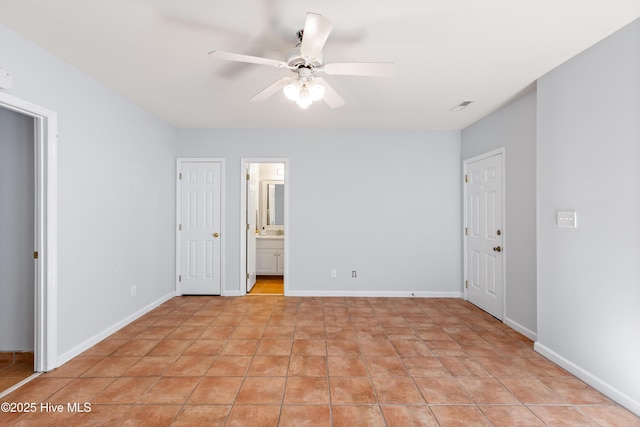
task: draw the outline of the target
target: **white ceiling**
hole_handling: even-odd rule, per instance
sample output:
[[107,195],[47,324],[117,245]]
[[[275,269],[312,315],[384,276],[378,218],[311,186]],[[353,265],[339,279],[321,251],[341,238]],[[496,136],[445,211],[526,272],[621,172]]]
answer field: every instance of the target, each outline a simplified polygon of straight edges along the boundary
[[[532,87],[537,78],[640,16],[640,0],[231,0],[0,0],[0,22],[119,92],[177,127],[267,128],[461,129],[494,111]],[[335,25],[324,49],[324,62],[396,62],[396,75],[391,78],[324,76],[346,101],[346,106],[333,110],[323,103],[315,103],[305,111],[279,93],[259,104],[247,100],[272,82],[291,73],[287,70],[218,60],[207,55],[213,49],[284,60],[284,54],[296,44],[295,32],[303,27],[306,12],[320,13]],[[465,100],[474,101],[465,111],[451,112],[452,107]]]

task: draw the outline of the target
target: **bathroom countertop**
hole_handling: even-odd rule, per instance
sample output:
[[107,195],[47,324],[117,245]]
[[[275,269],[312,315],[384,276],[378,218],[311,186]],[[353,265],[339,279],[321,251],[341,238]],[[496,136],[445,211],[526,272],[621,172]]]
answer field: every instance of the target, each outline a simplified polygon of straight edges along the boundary
[[256,237],[258,239],[283,239],[284,237],[284,235],[263,235],[257,234]]

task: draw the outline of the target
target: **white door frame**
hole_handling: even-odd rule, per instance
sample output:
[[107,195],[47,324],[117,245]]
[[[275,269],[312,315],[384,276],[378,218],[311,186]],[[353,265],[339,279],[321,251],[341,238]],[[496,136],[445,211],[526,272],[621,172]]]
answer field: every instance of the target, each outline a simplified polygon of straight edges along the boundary
[[[506,297],[507,293],[506,282],[506,276],[507,254],[504,248],[508,247],[506,242],[507,234],[505,229],[506,219],[506,171],[505,167],[506,163],[506,151],[504,147],[463,160],[463,174],[462,178],[463,192],[463,230],[466,230],[468,226],[467,221],[467,186],[464,179],[468,172],[468,165],[477,161],[485,159],[497,155],[501,155],[502,177],[502,223],[501,230],[503,231],[502,240],[502,244],[503,250],[501,254],[502,260],[502,294],[503,298],[502,305],[503,307],[501,320],[504,324],[506,317]],[[463,279],[464,299],[468,301],[467,289],[465,285],[468,281],[467,244],[467,237],[463,231]]]
[[240,247],[240,284],[239,295],[246,295],[246,276],[247,272],[246,265],[246,196],[246,169],[249,163],[279,163],[284,164],[284,249],[284,295],[287,295],[289,286],[289,268],[290,264],[289,259],[290,254],[289,245],[289,237],[290,233],[289,220],[289,185],[290,179],[288,158],[241,158],[240,177],[240,187],[241,191],[240,200],[240,227],[239,231]]
[[38,258],[34,265],[35,270],[34,343],[34,368],[36,372],[44,372],[57,368],[57,207],[58,194],[57,189],[57,113],[0,91],[0,108],[5,108],[32,117],[35,123],[35,249],[38,253]]
[[181,263],[181,247],[180,232],[179,228],[182,221],[181,218],[182,211],[181,206],[181,194],[180,175],[183,163],[193,163],[216,162],[220,163],[220,198],[221,204],[220,208],[221,212],[220,223],[220,245],[221,269],[220,273],[221,277],[220,295],[225,296],[225,233],[225,158],[176,158],[176,222],[175,226],[176,234],[176,238],[175,242],[176,248],[175,280],[176,290],[176,295],[182,295],[181,284],[179,279]]

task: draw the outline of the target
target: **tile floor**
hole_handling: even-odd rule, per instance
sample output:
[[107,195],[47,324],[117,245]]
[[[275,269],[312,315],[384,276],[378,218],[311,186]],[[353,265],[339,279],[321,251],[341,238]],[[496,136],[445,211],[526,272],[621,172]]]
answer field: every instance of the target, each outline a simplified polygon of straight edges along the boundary
[[[232,297],[177,297],[150,312],[52,372],[44,374],[3,398],[0,402],[35,403],[35,413],[0,413],[0,426],[110,426],[403,426],[563,426],[574,425],[605,426],[640,426],[640,419],[533,351],[532,342],[460,299],[310,298],[272,296]],[[85,402],[91,405],[81,412]]]
[[0,392],[9,388],[29,377],[34,373],[34,361],[33,352],[21,352],[17,353],[5,352],[0,352]]

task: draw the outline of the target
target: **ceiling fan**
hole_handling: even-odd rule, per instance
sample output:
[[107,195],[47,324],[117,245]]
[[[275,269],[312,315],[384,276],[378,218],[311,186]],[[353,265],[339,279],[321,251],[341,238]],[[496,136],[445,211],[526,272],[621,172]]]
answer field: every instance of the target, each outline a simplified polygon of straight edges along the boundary
[[263,101],[282,89],[287,98],[295,102],[302,108],[306,108],[315,101],[324,100],[330,108],[337,108],[344,105],[345,101],[323,78],[315,77],[316,73],[323,72],[330,75],[341,75],[390,77],[394,70],[394,64],[386,62],[364,63],[323,63],[322,50],[332,29],[332,23],[319,14],[313,13],[306,13],[304,29],[297,31],[299,42],[294,50],[289,53],[284,61],[221,51],[212,51],[208,53],[214,57],[226,60],[271,66],[290,70],[295,75],[284,77],[276,81],[255,95],[250,101],[255,102]]

